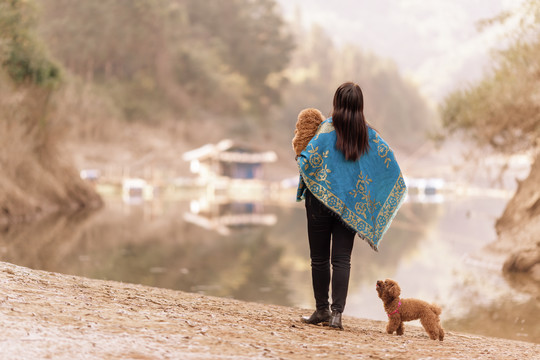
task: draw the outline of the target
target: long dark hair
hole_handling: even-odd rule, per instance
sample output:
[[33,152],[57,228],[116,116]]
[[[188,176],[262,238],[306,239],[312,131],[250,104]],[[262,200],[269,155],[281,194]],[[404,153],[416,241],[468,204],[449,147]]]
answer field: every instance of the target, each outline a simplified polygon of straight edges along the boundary
[[351,82],[346,82],[339,86],[334,95],[333,104],[332,121],[337,134],[336,146],[345,156],[346,160],[356,160],[369,149],[369,143],[368,124],[365,119],[363,109],[364,104],[362,91],[359,85]]

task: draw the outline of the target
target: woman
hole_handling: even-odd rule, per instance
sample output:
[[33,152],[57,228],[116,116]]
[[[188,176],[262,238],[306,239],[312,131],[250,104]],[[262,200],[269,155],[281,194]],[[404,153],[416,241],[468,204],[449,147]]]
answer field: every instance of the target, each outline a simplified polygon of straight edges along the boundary
[[[316,134],[297,159],[301,176],[297,197],[298,201],[305,199],[307,217],[313,288],[316,305],[316,311],[309,317],[303,317],[302,321],[309,324],[328,323],[330,327],[342,329],[342,316],[345,306],[349,283],[351,254],[356,234],[368,242],[373,249],[377,250],[382,236],[389,226],[405,196],[406,189],[401,172],[388,145],[366,122],[363,111],[363,95],[360,86],[351,82],[347,82],[338,87],[334,95],[332,116],[321,124]],[[332,289],[332,302],[330,306],[328,297],[330,282]]]

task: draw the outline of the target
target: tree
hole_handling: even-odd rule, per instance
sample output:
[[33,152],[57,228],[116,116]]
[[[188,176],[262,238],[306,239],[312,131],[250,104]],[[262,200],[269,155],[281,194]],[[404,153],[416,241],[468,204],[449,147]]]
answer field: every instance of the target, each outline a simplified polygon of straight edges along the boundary
[[111,92],[124,111],[127,118],[144,119],[157,118],[156,114],[167,108],[176,113],[192,111],[196,107],[218,113],[233,115],[249,113],[263,114],[266,107],[279,102],[281,72],[287,64],[293,44],[281,16],[276,10],[275,0],[233,0],[227,1],[163,0],[111,0],[89,1],[67,0],[42,0],[43,11],[42,32],[54,55],[72,72],[92,83],[103,85],[107,92]]
[[500,152],[511,153],[538,148],[540,136],[540,65],[538,61],[540,57],[540,4],[536,1],[530,0],[524,5],[523,16],[533,14],[535,22],[522,27],[510,47],[497,55],[495,59],[495,67],[481,82],[467,89],[454,92],[446,98],[441,110],[444,128],[451,132],[459,131],[481,146],[488,146]]
[[249,96],[251,102],[255,104],[255,109],[266,110],[269,105],[279,100],[281,82],[275,79],[270,79],[270,75],[280,73],[288,64],[294,46],[292,36],[288,32],[282,17],[278,12],[275,0],[232,0],[228,1],[212,0],[202,2],[198,0],[189,0],[187,8],[194,35],[210,43],[216,44],[221,56],[227,65],[234,71],[245,76],[251,92]]
[[17,83],[27,83],[45,86],[57,84],[60,78],[60,69],[48,56],[39,42],[36,38],[35,29],[36,22],[35,11],[33,2],[18,0],[0,0],[0,68],[3,68],[11,79]]
[[[538,231],[540,231],[540,190],[538,186],[540,179],[540,158],[538,149],[540,145],[540,62],[540,2],[533,0],[527,0],[520,12],[521,26],[517,32],[511,34],[511,43],[508,48],[498,53],[494,60],[495,65],[491,73],[485,76],[483,80],[468,89],[457,91],[448,96],[441,108],[443,127],[451,133],[459,132],[480,146],[486,146],[504,154],[510,154],[520,151],[528,151],[534,156],[530,172],[526,179],[518,183],[518,188],[513,198],[509,201],[503,214],[495,224],[500,237],[509,239],[509,245],[505,250],[526,250],[535,246],[540,260],[540,248],[536,245]],[[503,21],[512,14],[503,14],[488,23]]]
[[28,219],[53,209],[72,209],[100,204],[99,196],[87,184],[83,183],[75,169],[65,163],[61,158],[58,146],[62,125],[55,121],[54,110],[51,101],[61,81],[60,68],[51,58],[38,38],[36,29],[37,23],[34,0],[0,0],[0,142],[2,146],[0,153],[0,167],[2,171],[0,178],[0,216],[15,222]]
[[290,83],[284,93],[283,107],[277,117],[282,125],[276,129],[277,135],[285,137],[288,149],[291,137],[283,128],[293,128],[297,116],[301,109],[309,107],[316,107],[329,117],[332,107],[332,99],[337,86],[346,81],[359,82],[364,94],[365,114],[367,119],[393,147],[412,152],[421,144],[427,140],[427,134],[432,131],[437,120],[436,115],[428,106],[416,87],[404,78],[393,63],[366,52],[356,45],[336,46],[319,25],[307,30],[303,28],[300,21],[293,24],[298,45],[287,71]]

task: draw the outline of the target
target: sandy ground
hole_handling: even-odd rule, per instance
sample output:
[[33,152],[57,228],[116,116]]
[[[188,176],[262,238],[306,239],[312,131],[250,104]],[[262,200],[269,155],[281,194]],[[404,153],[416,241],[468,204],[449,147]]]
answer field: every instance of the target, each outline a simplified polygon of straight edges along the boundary
[[384,334],[385,322],[366,320],[344,316],[344,331],[334,330],[322,326],[306,325],[300,322],[300,316],[310,314],[310,310],[252,303],[110,281],[103,281],[34,270],[0,262],[0,359],[255,359],[259,358],[282,359],[338,358],[347,359],[534,359],[540,352],[540,345],[530,343],[448,332],[443,342],[430,340],[421,327],[407,326],[403,336]]

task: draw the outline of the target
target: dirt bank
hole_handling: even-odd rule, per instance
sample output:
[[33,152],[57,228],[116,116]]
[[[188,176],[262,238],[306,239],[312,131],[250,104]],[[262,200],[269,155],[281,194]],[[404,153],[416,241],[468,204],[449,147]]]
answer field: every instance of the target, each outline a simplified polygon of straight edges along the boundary
[[299,316],[310,312],[308,310],[252,303],[116,282],[95,280],[34,270],[0,262],[0,346],[2,359],[38,359],[43,358],[66,359],[82,358],[89,359],[251,359],[255,358],[294,359],[321,358],[366,359],[370,358],[419,359],[435,358],[440,359],[531,359],[539,353],[540,345],[536,344],[448,332],[443,342],[430,340],[421,328],[408,325],[404,336],[384,334],[385,323],[344,316],[345,331],[331,330],[325,327],[301,324]]
[[55,212],[70,213],[81,209],[98,208],[103,205],[101,198],[91,186],[80,178],[79,173],[72,164],[71,153],[65,151],[62,146],[65,129],[70,126],[57,120],[58,115],[53,104],[53,94],[50,89],[28,84],[16,86],[7,79],[0,62],[0,142],[2,146],[0,150],[0,226],[31,221]]
[[503,254],[507,257],[502,271],[508,276],[520,275],[520,280],[512,278],[511,284],[524,290],[538,295],[540,288],[540,188],[540,156],[536,156],[535,160],[532,164],[528,177],[518,183],[518,187],[514,196],[508,203],[502,216],[497,220],[496,227],[498,235],[498,240],[488,246],[487,249],[496,253]]

